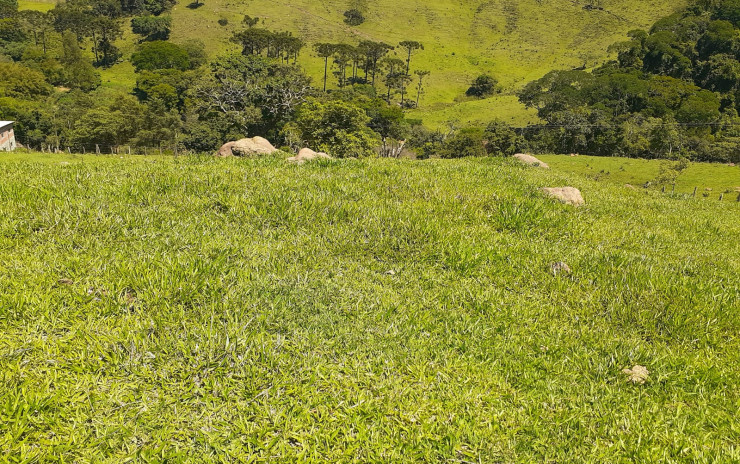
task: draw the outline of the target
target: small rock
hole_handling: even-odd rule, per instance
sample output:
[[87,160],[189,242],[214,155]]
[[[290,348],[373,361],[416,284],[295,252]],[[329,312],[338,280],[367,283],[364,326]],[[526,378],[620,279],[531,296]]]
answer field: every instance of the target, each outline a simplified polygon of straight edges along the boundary
[[535,157],[531,155],[525,154],[515,154],[513,157],[522,163],[527,165],[544,168],[545,169],[549,169],[549,165],[541,161]]
[[585,201],[581,193],[578,189],[571,187],[563,187],[561,188],[543,188],[542,191],[548,196],[569,205],[578,206],[584,205]]
[[563,262],[557,262],[550,265],[550,269],[552,273],[556,276],[562,273],[566,274],[570,274],[572,272],[570,268],[567,263]]
[[646,367],[640,365],[636,365],[631,369],[625,368],[622,373],[628,376],[628,381],[634,384],[643,385],[648,379],[650,373]]
[[308,148],[304,148],[299,151],[298,156],[292,157],[287,159],[288,162],[299,164],[318,159],[332,159],[331,155],[321,152],[316,152]]

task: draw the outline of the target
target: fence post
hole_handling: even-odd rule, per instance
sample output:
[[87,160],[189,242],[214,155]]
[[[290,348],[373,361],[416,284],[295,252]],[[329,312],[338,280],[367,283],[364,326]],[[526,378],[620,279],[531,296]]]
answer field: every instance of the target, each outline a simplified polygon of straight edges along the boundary
[[96,154],[100,154],[100,149],[98,144],[95,145],[96,150]]
[[698,191],[698,187],[695,187],[694,191],[692,196],[695,197],[696,197],[697,191]]
[[720,194],[719,201],[723,201],[724,194]]
[[662,188],[662,193],[665,193],[666,191],[666,189],[665,184]]

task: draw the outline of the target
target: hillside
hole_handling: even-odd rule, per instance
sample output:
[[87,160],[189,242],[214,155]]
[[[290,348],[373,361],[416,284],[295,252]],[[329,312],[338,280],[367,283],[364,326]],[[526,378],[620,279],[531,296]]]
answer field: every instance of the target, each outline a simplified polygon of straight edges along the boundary
[[[191,10],[183,0],[174,7],[172,41],[198,39],[204,41],[210,54],[216,54],[230,46],[228,39],[246,14],[263,18],[268,29],[290,31],[310,42],[334,42],[370,39],[395,44],[404,40],[418,40],[426,46],[413,60],[413,68],[432,71],[420,110],[411,112],[410,116],[424,119],[430,126],[440,126],[453,119],[460,124],[495,119],[521,124],[537,119],[535,113],[524,109],[512,93],[530,81],[539,78],[550,70],[585,66],[592,67],[606,60],[608,46],[623,39],[628,31],[637,28],[647,28],[657,20],[685,6],[686,0],[604,0],[600,2],[604,10],[585,9],[586,0],[476,0],[443,0],[431,2],[424,0],[380,0],[368,3],[365,9],[367,21],[358,27],[350,27],[343,23],[343,12],[350,7],[350,0],[206,0],[201,7]],[[491,73],[499,79],[503,88],[503,94],[485,100],[465,101],[464,93],[472,79],[482,73]],[[127,87],[134,82],[133,69],[127,62],[103,72],[107,85]],[[322,75],[322,61],[307,47],[299,61],[319,83]],[[50,2],[21,1],[21,7],[45,9]],[[133,50],[133,36],[129,34],[121,49],[129,55]],[[226,27],[218,24],[218,19],[228,19]]]
[[[233,26],[221,27],[217,22],[220,17],[228,17],[231,25],[239,24],[244,14],[264,18],[268,27],[277,30],[289,30],[311,42],[355,41],[364,38],[395,44],[404,40],[418,40],[426,47],[413,61],[414,68],[432,71],[421,111],[411,115],[425,120],[436,126],[454,118],[462,123],[474,120],[483,121],[498,117],[517,122],[527,122],[536,116],[524,110],[512,94],[514,90],[554,69],[596,65],[605,59],[607,46],[624,38],[628,30],[649,27],[654,21],[683,7],[687,2],[670,0],[603,0],[605,11],[583,9],[584,1],[562,0],[495,0],[491,1],[451,0],[381,0],[370,2],[366,12],[367,22],[355,28],[343,24],[343,12],[349,8],[349,0],[251,0],[247,1],[211,0],[195,11],[178,4],[173,11],[174,26],[173,39],[200,38],[207,41],[211,50],[219,50],[233,30]],[[462,96],[474,77],[486,71],[498,77],[505,90],[503,95],[486,101],[454,102]],[[311,53],[304,53],[301,62],[319,82],[323,63]]]
[[[417,162],[373,159],[293,166],[278,158],[260,160],[7,154],[0,156],[0,411],[0,448],[9,462],[237,462],[737,462],[739,386],[740,274],[739,203],[638,191],[561,171],[528,169],[501,158]],[[575,209],[545,199],[538,187],[571,184],[583,190],[588,205]],[[642,365],[651,372],[645,385],[630,384],[622,369]],[[551,263],[566,261],[573,273],[551,274]]]

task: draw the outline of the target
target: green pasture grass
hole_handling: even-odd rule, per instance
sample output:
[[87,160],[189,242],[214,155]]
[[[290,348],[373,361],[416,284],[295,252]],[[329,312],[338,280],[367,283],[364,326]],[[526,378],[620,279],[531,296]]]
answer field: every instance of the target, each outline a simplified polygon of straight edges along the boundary
[[[548,171],[520,166],[507,159],[403,161],[372,159],[289,165],[282,158],[239,159],[0,154],[0,460],[11,462],[611,462],[738,462],[740,388],[740,279],[740,203],[707,201],[622,188],[557,168]],[[581,188],[588,205],[575,209],[542,197],[539,187],[566,185]],[[620,371],[639,363],[652,372],[645,385],[631,385]],[[566,261],[573,273],[551,275],[550,263]]]
[[18,0],[18,6],[19,10],[35,10],[45,12],[50,10],[54,8],[56,2],[52,1],[44,0]]
[[[662,160],[649,160],[614,157],[603,157],[581,156],[573,157],[562,155],[538,155],[538,157],[555,169],[580,174],[600,182],[622,186],[628,184],[640,188],[650,181],[652,189],[662,189],[663,185],[656,183],[662,165],[669,162]],[[714,163],[692,163],[677,179],[675,192],[680,194],[693,193],[694,189],[698,188],[697,196],[715,199],[722,195],[727,199],[735,200],[740,192],[740,167]],[[667,192],[673,192],[672,186],[666,186]]]

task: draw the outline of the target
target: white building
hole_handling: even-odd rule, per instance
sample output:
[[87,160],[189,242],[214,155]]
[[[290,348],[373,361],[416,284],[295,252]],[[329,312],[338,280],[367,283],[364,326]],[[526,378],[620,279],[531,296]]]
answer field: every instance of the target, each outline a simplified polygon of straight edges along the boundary
[[0,121],[0,151],[11,151],[15,150],[16,146],[16,142],[13,127],[15,122],[11,121]]

